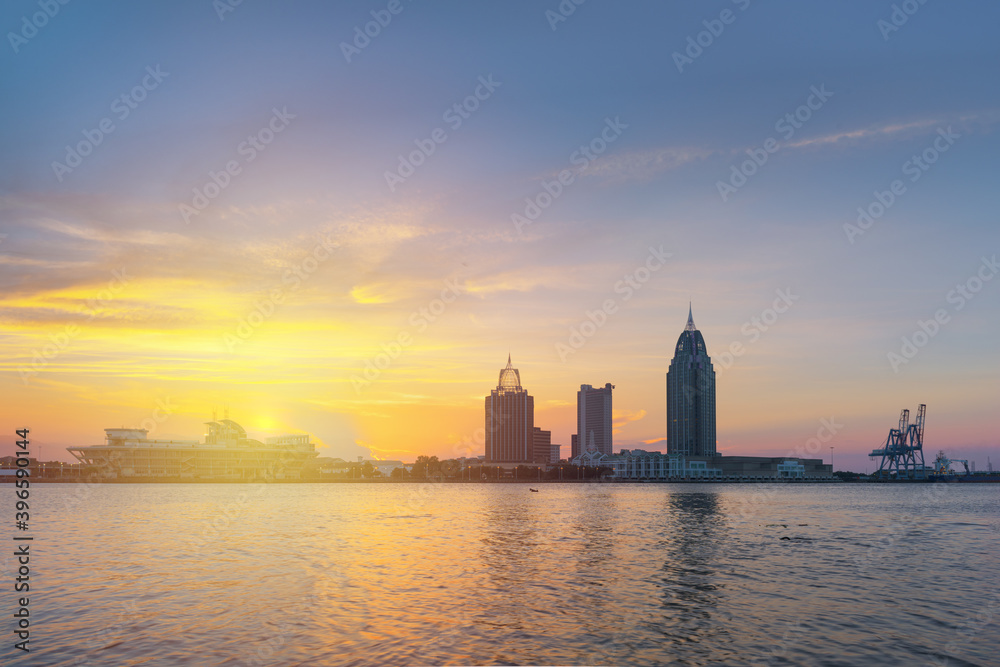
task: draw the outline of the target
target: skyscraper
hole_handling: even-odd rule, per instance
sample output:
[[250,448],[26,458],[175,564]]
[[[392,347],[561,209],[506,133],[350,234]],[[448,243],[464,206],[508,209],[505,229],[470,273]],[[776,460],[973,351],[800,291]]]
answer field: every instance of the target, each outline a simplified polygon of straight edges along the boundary
[[[536,426],[533,430],[533,463],[550,464],[551,460],[551,431],[542,429]],[[558,456],[555,461],[558,462]]]
[[689,305],[689,316],[686,327],[679,337],[666,378],[667,390],[667,454],[680,454],[688,456],[716,456],[716,426],[715,373],[702,335],[693,322],[693,315]]
[[534,459],[534,429],[533,398],[521,386],[518,370],[512,367],[510,355],[507,366],[500,371],[498,385],[485,400],[486,432],[486,462],[495,463],[531,463]]
[[571,437],[573,459],[588,449],[592,442],[597,452],[609,455],[613,453],[612,427],[612,384],[608,383],[602,388],[596,389],[590,385],[582,385],[577,395],[577,433]]

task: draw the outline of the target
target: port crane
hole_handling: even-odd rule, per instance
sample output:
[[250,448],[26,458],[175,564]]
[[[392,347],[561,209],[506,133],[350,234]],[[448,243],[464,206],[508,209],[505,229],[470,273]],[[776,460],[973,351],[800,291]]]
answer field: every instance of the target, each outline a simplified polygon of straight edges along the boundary
[[873,458],[881,457],[880,464],[875,476],[879,478],[921,480],[927,479],[923,453],[923,441],[926,405],[920,403],[916,420],[913,424],[909,424],[909,409],[902,409],[897,429],[890,429],[887,439],[881,448],[873,450],[869,456]]

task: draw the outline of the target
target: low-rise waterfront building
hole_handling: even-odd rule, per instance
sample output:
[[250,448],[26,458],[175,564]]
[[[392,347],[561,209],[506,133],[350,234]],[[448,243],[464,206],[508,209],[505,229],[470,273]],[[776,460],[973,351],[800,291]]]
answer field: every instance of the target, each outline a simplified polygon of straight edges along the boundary
[[576,465],[591,467],[608,467],[611,471],[610,478],[624,480],[699,480],[732,481],[833,480],[832,466],[824,464],[821,459],[807,459],[784,457],[724,456],[705,457],[687,456],[677,454],[666,454],[638,449],[626,450],[610,456],[593,451],[585,452],[570,461]]
[[68,447],[68,451],[85,466],[104,479],[151,478],[210,481],[248,481],[262,479],[299,479],[304,464],[318,455],[308,435],[285,435],[261,441],[247,437],[246,431],[231,419],[206,422],[208,430],[204,441],[147,439],[148,430],[137,428],[105,428],[106,439],[104,444],[86,447]]

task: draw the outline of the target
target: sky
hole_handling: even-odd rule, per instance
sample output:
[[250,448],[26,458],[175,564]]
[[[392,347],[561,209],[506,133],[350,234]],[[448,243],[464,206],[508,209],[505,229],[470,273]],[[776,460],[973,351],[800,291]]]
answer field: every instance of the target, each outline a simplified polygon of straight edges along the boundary
[[861,473],[903,410],[927,403],[926,452],[1000,465],[995,424],[1000,391],[997,151],[1000,147],[1000,6],[991,2],[589,2],[283,2],[208,0],[149,3],[9,1],[0,8],[0,87],[0,359],[3,451],[13,451],[14,429],[27,426],[46,460],[72,460],[64,447],[101,444],[105,427],[144,426],[156,437],[199,438],[216,409],[258,436],[309,432],[325,456],[403,459],[483,454],[484,401],[510,355],[536,405],[535,420],[568,455],[579,385],[614,383],[615,448],[665,449],[665,372],[690,306],[717,370],[718,449],[724,454],[782,455],[804,452]]

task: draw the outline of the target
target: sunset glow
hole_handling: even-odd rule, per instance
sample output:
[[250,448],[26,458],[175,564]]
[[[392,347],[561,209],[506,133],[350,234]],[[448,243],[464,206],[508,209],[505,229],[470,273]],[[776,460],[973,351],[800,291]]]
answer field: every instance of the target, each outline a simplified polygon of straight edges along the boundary
[[[554,30],[530,4],[484,10],[502,30],[483,35],[468,27],[466,9],[410,5],[383,34],[347,62],[339,46],[366,17],[365,10],[313,4],[316,20],[284,26],[285,10],[277,4],[244,3],[219,23],[209,2],[174,8],[120,5],[87,11],[72,5],[21,50],[4,83],[14,97],[2,161],[0,269],[0,354],[6,410],[31,428],[47,459],[71,460],[64,447],[100,443],[105,427],[142,424],[165,401],[171,409],[154,434],[198,439],[213,409],[225,409],[255,435],[309,432],[323,456],[397,458],[482,454],[483,402],[509,352],[535,402],[535,420],[568,454],[579,385],[614,383],[615,448],[665,449],[665,372],[690,302],[718,372],[718,447],[723,454],[785,454],[813,438],[822,419],[835,419],[837,467],[862,471],[902,409],[928,404],[927,446],[985,463],[996,443],[998,298],[995,164],[1000,102],[980,28],[940,71],[901,65],[938,58],[920,37],[958,24],[932,19],[933,5],[885,47],[900,64],[890,82],[841,53],[842,38],[820,31],[811,68],[788,61],[782,42],[802,38],[790,33],[769,44],[748,28],[786,21],[774,7],[753,6],[723,38],[679,74],[671,55],[703,18],[698,8],[651,7],[640,23],[611,5],[589,4]],[[893,367],[892,357],[942,308],[948,317],[918,353]],[[907,187],[866,229],[847,230],[896,178]],[[70,155],[107,116],[116,126],[69,171]],[[447,58],[428,46],[445,37],[461,40],[466,58]],[[146,91],[125,118],[113,101],[138,86]],[[732,171],[754,155],[767,157],[737,188]],[[602,48],[581,49],[589,28],[606,24]],[[933,147],[936,161],[924,169],[906,164]],[[951,293],[979,275],[979,288],[958,301]],[[501,33],[519,24],[519,56]],[[874,13],[863,29],[882,48]],[[784,311],[771,319],[781,294],[791,295]],[[841,9],[826,6],[827,20],[841,22]],[[154,88],[147,66],[164,72]],[[651,270],[651,253],[668,256]]]

